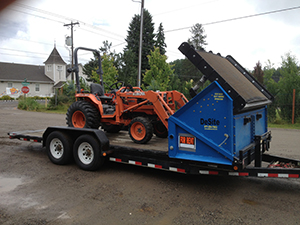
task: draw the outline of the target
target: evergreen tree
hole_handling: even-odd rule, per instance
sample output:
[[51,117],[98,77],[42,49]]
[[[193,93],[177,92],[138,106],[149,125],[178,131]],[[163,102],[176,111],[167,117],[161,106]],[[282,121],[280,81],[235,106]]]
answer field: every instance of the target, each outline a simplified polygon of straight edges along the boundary
[[202,24],[196,23],[197,24],[193,25],[190,31],[192,33],[192,37],[188,39],[188,43],[191,45],[192,45],[198,50],[205,50],[205,47],[203,46],[207,45],[206,41],[205,40],[207,36],[203,33],[205,32],[203,27]]
[[121,58],[122,63],[119,74],[119,80],[125,82],[125,85],[130,84],[133,86],[136,86],[137,81],[138,69],[137,65],[135,61],[135,54],[130,48],[129,50],[125,50],[124,53]]
[[155,37],[156,37],[156,40],[155,47],[158,47],[160,50],[160,54],[163,55],[167,52],[166,51],[165,49],[167,46],[165,42],[164,29],[162,23],[160,23],[157,33]]
[[[190,86],[191,82],[193,84],[199,80],[202,76],[202,73],[186,58],[181,60],[177,60],[175,64],[175,72],[183,82],[187,82]],[[190,31],[192,35],[192,37],[188,39],[188,43],[193,46],[198,50],[204,50],[204,45],[208,45],[207,44],[205,40],[207,36],[204,33],[204,29],[201,24],[197,23],[192,27]],[[176,66],[176,64],[180,64],[180,66]]]
[[264,77],[264,73],[262,69],[262,66],[259,60],[256,64],[256,66],[254,68],[253,75],[256,80],[261,84],[263,85]]
[[[154,24],[152,21],[152,16],[149,12],[148,10],[144,9],[144,14],[143,23],[142,56],[142,66],[141,64],[142,73],[145,73],[146,70],[150,68],[149,65],[147,57],[151,52],[154,48],[155,41],[154,38],[155,37],[154,30]],[[136,68],[138,68],[139,45],[140,35],[140,15],[134,15],[134,16],[129,26],[128,34],[125,40],[126,40],[127,44],[124,50],[124,52],[131,50],[133,53],[133,61],[135,65]],[[124,53],[124,57],[126,57],[125,55]],[[127,66],[126,64],[123,66]]]

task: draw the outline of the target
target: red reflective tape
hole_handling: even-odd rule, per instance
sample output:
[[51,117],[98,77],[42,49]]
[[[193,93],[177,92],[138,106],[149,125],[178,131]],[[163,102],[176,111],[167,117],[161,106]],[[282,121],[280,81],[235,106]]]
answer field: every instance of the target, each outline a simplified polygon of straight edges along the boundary
[[162,168],[162,166],[160,165],[156,165],[155,163],[155,168],[163,169]]
[[269,172],[268,177],[278,177],[278,174],[270,173]]
[[24,141],[28,141],[28,139],[27,138],[23,138]]
[[289,178],[299,178],[299,175],[297,174],[289,174],[289,176],[288,174]]
[[185,173],[185,169],[183,169],[177,168],[177,171],[183,173]]
[[135,164],[138,165],[142,165],[142,162],[137,162],[136,160]]
[[249,173],[244,172],[242,172],[238,174],[240,175],[238,176],[249,176]]
[[220,173],[217,171],[209,171],[209,174],[212,175],[218,175]]
[[120,162],[122,162],[122,160],[117,158],[116,157],[115,161]]

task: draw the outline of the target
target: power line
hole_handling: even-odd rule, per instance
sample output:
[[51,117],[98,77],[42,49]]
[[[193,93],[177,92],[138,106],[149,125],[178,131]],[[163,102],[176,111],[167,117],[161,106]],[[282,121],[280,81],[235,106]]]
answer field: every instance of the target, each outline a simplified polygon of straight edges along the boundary
[[43,53],[33,52],[21,50],[11,49],[5,48],[1,48],[0,46],[0,49],[10,51],[22,52],[26,53],[35,54],[48,55],[50,54]]
[[[97,27],[86,22],[78,20],[73,18],[69,18],[61,15],[34,7],[19,3],[14,4],[17,5],[19,7],[31,10],[36,12],[46,14],[55,17],[65,20],[70,21],[77,21],[84,25],[88,27],[102,32],[109,33],[115,36],[117,36],[122,38],[124,37],[120,35],[104,29],[102,28]],[[59,21],[44,17],[38,16],[39,17],[55,21],[55,22],[64,23],[64,22]],[[27,14],[35,16],[37,16],[38,15],[34,14],[27,13]],[[25,11],[24,13],[26,13]]]
[[[261,13],[250,15],[239,17],[223,20],[211,22],[202,24],[204,26],[216,24],[221,23],[228,22],[236,20],[244,19],[254,17],[270,14],[281,12],[292,10],[299,9],[300,7],[300,6],[296,6],[296,7],[287,8],[278,10],[270,11],[262,13]],[[170,32],[172,32],[187,29],[191,28],[191,26],[187,27],[181,28],[165,31],[165,33]]]
[[[8,55],[20,57],[32,58],[36,58],[43,59],[43,57],[41,56],[33,56],[23,55],[19,55],[7,53],[0,52],[0,55]],[[91,61],[86,59],[80,58],[79,58],[80,61],[84,61],[86,62]],[[68,58],[70,56],[61,56],[64,58]],[[38,54],[42,54],[44,53],[36,53]],[[21,52],[26,52],[24,51],[18,51]],[[49,54],[44,54],[46,55],[47,55]],[[17,51],[16,49],[15,51]]]
[[[53,43],[38,42],[37,41],[27,40],[20,38],[16,38],[10,37],[3,35],[0,34],[0,36],[8,39],[14,39],[24,41],[30,42],[38,44],[52,45],[53,47]],[[59,45],[56,46],[63,47],[65,46]]]

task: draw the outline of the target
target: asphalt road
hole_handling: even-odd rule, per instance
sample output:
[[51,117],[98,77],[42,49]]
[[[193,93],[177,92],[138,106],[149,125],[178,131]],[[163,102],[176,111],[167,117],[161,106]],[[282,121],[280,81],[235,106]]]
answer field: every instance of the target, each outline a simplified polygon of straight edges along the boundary
[[[7,132],[14,131],[43,129],[48,126],[65,125],[65,115],[21,111],[16,109],[16,103],[0,102],[0,224],[136,224],[300,224],[299,206],[300,202],[300,180],[296,179],[261,178],[198,176],[192,176],[121,164],[108,163],[101,170],[94,172],[88,172],[78,169],[76,165],[58,166],[51,163],[48,159],[44,148],[39,143],[31,143],[8,139]],[[272,129],[272,135],[271,152],[278,155],[296,158],[300,159],[300,131],[294,130]]]

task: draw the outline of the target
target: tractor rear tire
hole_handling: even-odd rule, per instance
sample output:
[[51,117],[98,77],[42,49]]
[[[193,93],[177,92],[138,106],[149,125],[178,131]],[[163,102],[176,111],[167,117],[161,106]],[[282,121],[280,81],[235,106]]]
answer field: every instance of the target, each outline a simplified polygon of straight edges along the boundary
[[129,125],[129,134],[132,140],[136,143],[140,144],[144,144],[151,140],[151,139],[153,135],[153,127],[149,119],[144,117],[137,117],[133,119]]
[[85,101],[75,101],[69,108],[66,115],[67,124],[69,127],[86,128],[98,129],[100,125],[100,114],[98,110],[92,103]]

